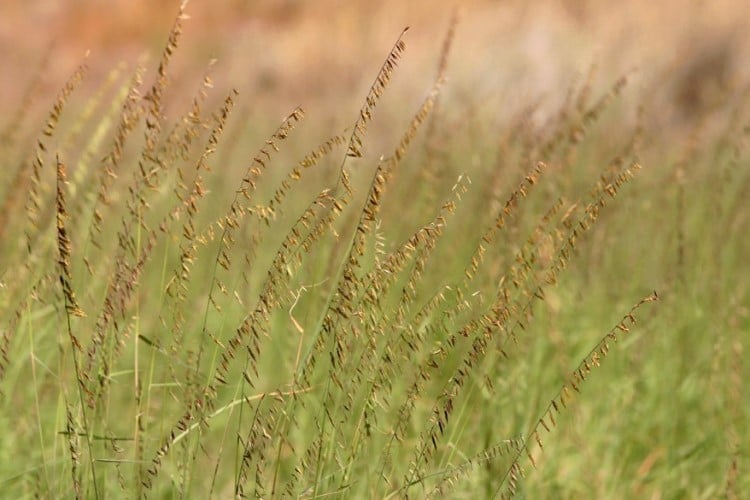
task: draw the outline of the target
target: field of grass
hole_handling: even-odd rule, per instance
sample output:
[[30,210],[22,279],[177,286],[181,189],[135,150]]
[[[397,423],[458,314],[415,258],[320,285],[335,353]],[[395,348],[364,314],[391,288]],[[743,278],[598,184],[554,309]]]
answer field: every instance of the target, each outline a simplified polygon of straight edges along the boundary
[[[425,9],[426,30],[408,7],[391,14],[412,27],[371,25],[371,42],[341,43],[363,19],[385,19],[365,6],[354,22],[334,14],[329,21],[305,7],[275,11],[261,1],[279,27],[279,51],[246,53],[223,46],[215,63],[193,38],[207,12],[190,4],[161,29],[162,48],[147,58],[109,48],[66,66],[73,46],[32,51],[37,57],[4,80],[0,138],[0,497],[6,498],[319,498],[742,498],[750,488],[750,401],[745,388],[750,308],[750,76],[741,64],[748,37],[716,13],[691,26],[703,41],[685,45],[673,25],[652,51],[641,42],[659,17],[642,6],[622,10],[617,36],[632,36],[628,51],[608,37],[593,58],[576,55],[584,40],[545,20],[550,12],[478,1],[476,10]],[[614,29],[611,13],[562,1],[582,34]],[[470,46],[481,37],[516,22],[524,55],[506,59],[513,46]],[[287,48],[296,29],[309,44],[328,44],[310,58]],[[542,62],[522,73],[522,58]],[[250,85],[242,75],[260,66]],[[124,57],[119,65],[101,53]]]

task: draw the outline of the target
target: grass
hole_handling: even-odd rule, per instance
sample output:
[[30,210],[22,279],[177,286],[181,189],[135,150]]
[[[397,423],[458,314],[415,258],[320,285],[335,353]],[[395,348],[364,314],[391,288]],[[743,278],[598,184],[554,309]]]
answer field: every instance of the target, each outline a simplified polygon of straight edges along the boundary
[[52,102],[38,132],[24,136],[30,108],[48,98],[32,80],[16,111],[3,117],[2,211],[0,211],[0,486],[7,497],[739,497],[749,485],[746,472],[748,404],[743,382],[749,376],[742,354],[749,325],[747,82],[738,78],[696,109],[684,109],[679,125],[663,127],[663,104],[648,85],[679,86],[681,75],[659,75],[639,93],[631,85],[633,74],[603,75],[594,66],[537,119],[535,101],[517,114],[488,120],[486,105],[464,111],[446,96],[457,24],[455,16],[441,46],[433,77],[424,75],[424,96],[411,113],[406,113],[396,140],[382,152],[370,143],[384,101],[399,91],[394,79],[404,64],[409,32],[405,29],[386,52],[359,109],[332,110],[351,117],[346,129],[303,135],[304,127],[314,128],[302,107],[293,108],[279,124],[248,122],[247,97],[213,83],[215,67],[190,69],[195,78],[193,96],[173,86],[173,56],[179,53],[185,14],[180,10],[158,63],[126,71],[124,64],[94,86],[87,85],[87,62],[75,69]]

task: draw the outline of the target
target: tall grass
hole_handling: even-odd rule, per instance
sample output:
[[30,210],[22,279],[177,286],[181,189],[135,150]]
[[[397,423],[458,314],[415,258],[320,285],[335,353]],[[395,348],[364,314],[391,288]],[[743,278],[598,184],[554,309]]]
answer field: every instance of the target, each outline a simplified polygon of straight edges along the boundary
[[[308,119],[303,108],[293,108],[279,124],[248,123],[239,104],[252,97],[215,88],[209,64],[191,99],[171,101],[172,62],[186,18],[183,4],[152,77],[146,68],[115,69],[99,87],[76,97],[86,76],[86,64],[72,71],[33,140],[17,135],[29,100],[43,100],[33,86],[4,129],[3,152],[0,377],[0,485],[7,496],[56,498],[157,497],[524,497],[740,496],[747,487],[744,334],[748,328],[748,226],[747,85],[726,90],[720,103],[691,118],[689,130],[662,131],[649,123],[656,109],[627,86],[632,75],[607,75],[603,91],[596,67],[570,88],[559,110],[540,125],[530,120],[534,110],[489,126],[482,111],[455,117],[443,96],[458,19],[451,21],[438,55],[435,78],[425,77],[425,94],[388,153],[369,151],[368,129],[388,95],[407,49],[407,28],[386,53],[359,110],[333,110],[352,116],[347,130],[330,132],[296,160],[293,144]],[[183,111],[173,120],[165,112],[166,103]]]

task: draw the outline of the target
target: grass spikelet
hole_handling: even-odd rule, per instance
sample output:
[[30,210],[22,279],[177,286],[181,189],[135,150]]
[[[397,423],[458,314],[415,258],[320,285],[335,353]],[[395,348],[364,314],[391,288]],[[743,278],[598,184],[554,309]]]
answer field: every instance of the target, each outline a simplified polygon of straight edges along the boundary
[[[216,259],[216,265],[228,272],[231,265],[230,251],[235,241],[233,235],[234,231],[239,227],[239,221],[252,211],[243,204],[240,195],[249,201],[251,198],[251,193],[255,190],[257,181],[266,167],[266,162],[270,162],[272,153],[278,152],[278,143],[286,139],[295,126],[304,116],[304,111],[300,108],[296,108],[290,115],[286,117],[254,158],[244,174],[238,189],[228,211],[219,224],[221,230],[220,243]],[[219,267],[215,267],[203,322],[201,340],[195,369],[199,368],[203,353],[205,338],[207,334],[205,319],[208,313],[208,307],[215,304],[214,289],[223,290],[223,284],[216,275]]]
[[372,120],[374,110],[379,100],[389,83],[392,75],[396,68],[398,63],[406,49],[406,45],[403,38],[409,28],[408,26],[403,29],[381,67],[365,98],[365,102],[360,110],[348,143],[346,155],[340,167],[339,175],[336,186],[343,185],[347,192],[351,192],[351,186],[349,185],[347,172],[345,172],[346,158],[363,158],[363,142],[368,123]]
[[[244,442],[240,464],[235,483],[234,494],[236,498],[243,498],[246,496],[245,491],[245,484],[248,478],[247,476],[253,457],[253,449],[255,449],[255,443],[258,442],[259,437],[264,437],[267,433],[259,429],[258,420],[258,407],[264,402],[261,400],[256,408],[247,434],[243,442]],[[258,473],[255,478],[256,496],[263,496],[258,494],[258,489],[262,487],[262,479]]]
[[[198,201],[205,196],[206,192],[201,171],[211,170],[207,162],[211,155],[215,153],[219,140],[224,130],[225,125],[234,105],[233,97],[237,95],[235,91],[225,98],[223,105],[215,118],[215,124],[204,150],[195,164],[192,184],[188,189],[187,196],[180,199],[181,205],[186,213],[186,219],[182,227],[183,242],[180,243],[180,250],[179,263],[175,270],[175,274],[166,287],[166,293],[181,302],[186,301],[187,287],[187,281],[189,280],[192,266],[196,258],[196,250],[198,243],[195,222],[198,211]],[[176,321],[174,325],[173,346],[182,345],[180,338],[182,334],[182,328],[181,321]],[[177,211],[172,211],[173,216]]]
[[[505,344],[510,337],[517,343],[516,330],[525,330],[532,315],[532,305],[534,301],[544,299],[543,287],[536,285],[532,285],[530,298],[526,298],[526,294],[522,294],[510,305],[502,288],[498,291],[496,300],[491,313],[483,316],[480,320],[468,322],[456,336],[452,336],[446,345],[453,346],[458,338],[473,338],[470,349],[461,366],[443,391],[433,411],[427,431],[421,434],[415,457],[410,467],[410,471],[403,479],[403,484],[412,484],[421,473],[417,471],[422,464],[430,460],[438,448],[438,439],[442,437],[451,415],[454,401],[471,373],[484,359],[493,332],[499,327],[509,335],[495,336],[499,353],[506,353],[507,349]],[[631,168],[626,168],[606,184],[599,198],[587,206],[584,217],[588,219],[586,223],[574,228],[547,272],[547,284],[555,284],[559,274],[567,265],[571,251],[580,235],[596,221],[600,208],[606,205],[604,195],[615,196],[620,186],[632,178]],[[408,393],[413,395],[418,394],[427,378],[428,369],[421,372]],[[410,396],[399,412],[407,412],[411,409]],[[532,264],[521,259],[521,269],[531,270]],[[431,358],[427,366],[437,367],[441,363]],[[444,356],[447,351],[439,348],[433,355]],[[523,270],[522,278],[525,282],[531,275]],[[510,268],[510,276],[515,275],[516,265]],[[494,228],[502,228],[504,224],[495,223]],[[507,328],[512,319],[514,324],[513,328]],[[525,189],[521,186],[518,192],[525,193]],[[536,182],[526,178],[531,186]],[[511,205],[506,204],[506,210],[510,210]],[[497,221],[504,221],[501,214]],[[472,331],[482,335],[471,335]]]
[[[449,353],[461,339],[474,338],[472,346],[474,356],[480,356],[486,347],[487,336],[493,329],[506,322],[515,309],[508,306],[507,291],[502,285],[508,277],[516,274],[517,266],[513,265],[499,280],[501,284],[496,296],[495,303],[490,312],[478,319],[470,321],[448,336],[440,347],[431,351],[409,390],[405,401],[399,410],[400,419],[406,423],[415,400],[423,389],[424,384],[430,380],[433,374],[444,362]],[[430,317],[445,299],[441,292],[431,298],[414,317],[409,329],[413,332],[424,319]],[[484,252],[483,244],[491,243],[498,225],[496,222],[485,234],[468,265],[478,267]],[[517,190],[513,192],[497,220],[502,220],[503,215],[508,215],[515,205],[514,200],[518,199],[525,190],[522,183]],[[540,230],[561,207],[562,203],[558,200],[545,215],[534,234],[539,234]],[[460,294],[467,286],[467,280],[471,275],[468,266],[464,273],[464,280],[461,285],[455,287],[456,293]],[[469,372],[462,368],[455,381],[460,386],[460,379],[467,376]],[[445,313],[455,317],[462,303],[458,301],[454,309]],[[397,439],[404,430],[400,425],[394,429],[394,438]],[[409,350],[413,351],[419,343],[419,339],[408,342]],[[476,360],[467,357],[466,367],[470,368],[475,364]],[[427,337],[434,333],[431,329],[420,336]],[[440,419],[433,422],[439,427],[445,425]],[[531,239],[526,244],[531,247],[535,246],[535,241]],[[441,328],[442,324],[436,323],[434,328]],[[499,352],[505,353],[503,346]],[[534,185],[535,180],[528,185]],[[503,222],[499,227],[505,227]],[[436,415],[442,415],[438,411]]]
[[148,153],[155,151],[156,141],[161,131],[162,115],[162,97],[169,83],[167,69],[178,46],[183,30],[183,23],[188,17],[185,11],[187,0],[183,0],[180,5],[179,10],[169,34],[167,42],[162,53],[157,72],[157,78],[143,99],[147,106],[145,145],[145,150],[139,166],[145,181],[149,185],[150,176],[147,171],[143,161],[149,159]]
[[346,140],[343,136],[337,135],[332,137],[324,142],[298,162],[297,166],[293,168],[275,191],[273,196],[268,204],[269,212],[274,213],[283,207],[283,202],[288,193],[291,188],[292,183],[300,181],[305,170],[313,167],[319,163],[324,157],[332,152],[336,147],[344,144]]
[[[328,207],[329,194],[325,191],[321,193],[301,216],[289,232],[279,248],[253,311],[245,317],[235,330],[234,334],[223,346],[209,384],[192,400],[188,401],[187,408],[170,433],[168,439],[157,451],[147,472],[148,478],[144,478],[143,486],[150,489],[153,480],[159,473],[163,459],[167,456],[180,433],[193,426],[196,418],[206,421],[206,413],[214,409],[219,389],[229,384],[228,375],[233,364],[240,360],[239,355],[244,351],[246,364],[243,370],[243,384],[253,387],[259,375],[257,366],[261,355],[261,343],[268,335],[269,321],[272,310],[280,308],[286,301],[281,281],[289,268],[286,264],[298,262],[289,256],[297,246],[302,229],[324,209]],[[261,453],[261,448],[251,449],[261,444],[248,441],[252,454]]]
[[[89,431],[90,427],[85,412],[85,393],[87,393],[79,359],[79,355],[82,349],[80,342],[73,332],[70,315],[84,318],[85,314],[79,307],[73,290],[70,258],[71,254],[71,245],[67,235],[66,226],[67,215],[65,196],[66,172],[65,166],[57,156],[57,189],[56,200],[57,222],[57,246],[59,255],[58,264],[60,268],[59,277],[63,290],[67,323],[67,332],[70,343],[75,373],[83,416],[84,428],[90,461],[92,478],[95,494],[98,499],[98,492],[95,467]],[[71,442],[71,452],[75,465],[77,454]]]
[[81,463],[79,438],[79,434],[76,429],[74,418],[69,406],[66,404],[66,433],[68,437],[68,450],[70,454],[71,466],[71,476],[73,489],[76,499],[84,498],[81,485],[80,467]]
[[[438,81],[413,118],[409,127],[401,139],[392,156],[380,162],[373,177],[366,201],[361,213],[358,223],[352,234],[346,258],[342,260],[342,264],[339,272],[338,289],[330,296],[325,315],[321,316],[319,324],[323,331],[335,331],[334,314],[347,320],[347,303],[357,294],[357,281],[353,274],[358,264],[357,258],[363,256],[365,239],[370,233],[378,211],[381,197],[391,172],[401,159],[418,129],[424,121],[435,103],[442,81]],[[354,131],[350,139],[347,154],[341,166],[337,186],[343,181],[346,195],[333,204],[333,213],[340,213],[351,194],[347,173],[344,168],[347,157],[362,157],[361,141],[366,129],[367,122],[372,119],[372,111],[390,79],[392,73],[405,48],[402,38],[408,27],[402,32],[383,65],[367,95]],[[312,351],[306,356],[301,372],[301,380],[307,384],[308,365],[314,363],[315,355],[325,347],[325,337],[319,333]],[[333,347],[334,357],[343,355],[342,344]],[[323,219],[317,228],[322,228],[331,222]]]
[[[355,316],[366,317],[366,323],[371,331],[361,347],[350,341],[343,351],[360,354],[355,356],[350,354],[349,366],[344,367],[342,371],[354,374],[343,382],[341,391],[344,395],[343,407],[359,420],[357,429],[363,428],[367,429],[374,425],[373,416],[376,408],[389,406],[387,401],[391,396],[393,378],[397,376],[397,366],[420,348],[424,340],[416,331],[405,324],[411,303],[416,299],[416,286],[424,269],[424,263],[431,253],[446,224],[446,219],[454,212],[456,203],[465,190],[465,186],[459,182],[455,188],[452,199],[444,203],[440,212],[432,222],[422,227],[406,242],[393,252],[389,254],[383,264],[368,274],[363,281],[364,288],[359,301],[354,301]],[[395,306],[386,307],[387,297],[399,276],[405,272],[407,277]],[[357,432],[353,440],[342,439],[342,446],[345,441],[352,455],[367,448],[366,438]],[[389,335],[383,325],[388,325],[396,331],[403,330],[399,335]]]
[[[255,189],[258,180],[270,161],[273,154],[279,151],[278,144],[286,139],[289,134],[304,117],[304,111],[301,107],[297,107],[285,118],[273,134],[266,140],[265,144],[253,158],[245,173],[242,178],[241,183],[237,191],[247,200],[251,200],[251,196]],[[235,199],[229,211],[233,214],[240,210],[239,199]]]
[[[5,155],[11,151],[16,142],[24,120],[29,113],[29,109],[41,92],[43,77],[48,66],[52,50],[50,45],[46,50],[21,98],[17,107],[5,125],[0,133],[0,150]],[[7,184],[3,203],[0,209],[0,241],[5,241],[5,234],[8,228],[11,213],[15,213],[22,194],[29,180],[27,171],[28,163],[25,159],[17,165],[12,171],[7,163],[2,176],[3,180]]]
[[581,384],[587,379],[593,369],[599,366],[610,350],[610,345],[624,335],[630,332],[630,327],[636,323],[636,313],[640,307],[647,303],[659,300],[656,291],[636,303],[631,309],[588,353],[573,371],[570,379],[566,381],[528,433],[521,448],[517,452],[511,465],[503,476],[494,496],[500,495],[514,497],[517,492],[517,480],[513,480],[513,471],[523,467],[519,464],[525,457],[533,467],[537,466],[534,454],[543,451],[541,433],[545,432],[550,433],[555,426],[555,416],[565,409],[572,400],[573,391],[579,394]]
[[118,168],[124,152],[124,148],[127,140],[139,121],[143,113],[143,108],[139,105],[140,97],[138,90],[142,83],[143,68],[139,66],[135,71],[131,80],[121,109],[119,121],[109,152],[102,159],[97,183],[98,187],[96,197],[96,203],[93,210],[93,218],[89,232],[89,238],[95,246],[99,246],[98,237],[101,233],[105,207],[111,203],[110,196],[110,190],[114,180],[118,175]]
[[[118,255],[115,260],[113,275],[108,284],[101,310],[97,318],[89,345],[86,349],[86,364],[80,375],[89,385],[87,404],[92,409],[104,401],[111,379],[112,364],[121,354],[125,345],[125,340],[129,335],[126,316],[133,296],[137,290],[141,274],[152,255],[153,250],[157,242],[157,230],[150,230],[143,238],[142,245],[136,250],[132,240],[127,240],[128,224],[119,235]],[[139,257],[131,264],[126,257],[126,250],[128,246]]]
[[540,162],[525,175],[524,179],[510,195],[504,205],[495,218],[494,222],[485,232],[478,243],[470,262],[464,273],[465,277],[469,281],[473,279],[483,260],[483,256],[487,248],[494,243],[499,231],[505,228],[507,220],[517,208],[520,200],[527,197],[530,191],[538,182],[540,177],[546,168],[544,163]]
[[[57,162],[57,191],[56,198],[57,220],[57,247],[59,255],[60,279],[65,299],[65,307],[69,314],[80,317],[84,317],[85,313],[80,307],[76,298],[72,283],[71,260],[71,244],[67,234],[66,221],[68,215],[66,206],[65,191],[67,181],[65,165],[61,161],[58,155]],[[81,347],[77,339],[73,336],[72,339],[75,348],[80,349]]]
[[42,203],[43,189],[41,176],[44,165],[44,157],[47,150],[47,141],[51,140],[58,124],[69,97],[81,83],[87,71],[87,65],[80,65],[68,80],[59,94],[48,116],[45,127],[37,141],[35,151],[31,163],[30,182],[26,207],[27,224],[26,237],[27,250],[30,255],[34,246],[34,237],[41,230],[40,207]]
[[[355,270],[358,266],[358,259],[363,257],[365,249],[365,241],[372,232],[380,207],[380,201],[394,168],[402,159],[420,127],[426,119],[436,100],[442,81],[438,81],[413,117],[409,126],[391,156],[379,163],[372,180],[368,195],[357,225],[353,232],[348,254],[343,262],[342,277],[339,281],[339,288],[335,293],[333,302],[329,307],[329,313],[336,311],[340,317],[346,319],[347,313],[341,313],[348,305],[352,298],[359,295],[359,281],[354,277]],[[335,321],[333,317],[327,315],[322,324],[331,327],[330,321]],[[339,358],[343,355],[342,346],[338,344],[336,351]]]
[[[362,294],[362,281],[355,275],[365,251],[365,241],[372,232],[378,214],[381,198],[391,174],[392,169],[401,161],[409,145],[432,108],[442,83],[438,81],[414,116],[410,125],[402,137],[392,156],[380,162],[373,176],[368,194],[357,224],[351,235],[346,256],[342,261],[337,276],[340,276],[336,290],[328,296],[328,302],[315,330],[318,332],[311,350],[305,357],[300,369],[300,382],[308,385],[310,373],[316,364],[316,356],[324,350],[328,351],[330,363],[330,380],[342,393],[347,394],[348,382],[344,383],[335,376],[335,371],[348,362],[348,349],[341,333],[345,330],[352,340],[358,337],[359,328],[352,319],[354,302]],[[333,387],[329,384],[325,391],[323,407],[329,406],[329,398],[333,398]],[[325,439],[322,433],[310,446],[321,446]],[[308,447],[303,456],[312,456],[320,452]],[[325,424],[320,423],[321,433],[325,432]],[[392,70],[389,65],[385,63],[384,68]],[[351,193],[347,186],[345,193]],[[287,485],[290,489],[294,482]],[[369,97],[364,107],[368,105]]]
[[[490,447],[486,450],[475,456],[469,458],[463,462],[455,466],[450,466],[447,470],[436,473],[441,475],[440,481],[428,495],[431,498],[444,498],[448,492],[455,489],[459,480],[467,475],[474,469],[489,462],[492,462],[504,457],[518,453],[523,448],[523,440],[519,437],[502,441]],[[419,479],[422,481],[428,479],[428,477],[424,477]]]

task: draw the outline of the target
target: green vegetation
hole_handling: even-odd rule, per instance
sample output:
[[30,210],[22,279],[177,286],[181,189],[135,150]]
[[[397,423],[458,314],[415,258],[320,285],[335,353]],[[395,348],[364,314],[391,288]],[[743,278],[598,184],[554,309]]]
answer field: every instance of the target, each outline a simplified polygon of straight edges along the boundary
[[[18,135],[30,104],[44,98],[32,83],[17,113],[3,115],[0,232],[0,488],[4,497],[81,498],[380,497],[677,498],[738,497],[750,487],[747,464],[749,408],[743,385],[750,375],[743,353],[750,324],[750,212],[749,99],[747,82],[726,87],[712,104],[683,110],[684,120],[666,126],[651,88],[632,90],[628,75],[601,75],[596,68],[566,91],[561,106],[541,123],[531,119],[536,103],[514,118],[491,120],[475,108],[465,114],[442,101],[456,23],[446,32],[434,81],[425,76],[425,95],[388,153],[370,151],[368,126],[378,120],[378,103],[399,91],[391,82],[406,49],[407,31],[396,40],[358,110],[333,109],[352,118],[350,127],[304,145],[305,111],[297,107],[279,124],[249,123],[237,103],[253,98],[213,86],[209,67],[193,98],[170,101],[170,64],[183,28],[180,14],[152,78],[144,67],[127,74],[119,67],[95,90],[81,91],[87,68],[80,66],[65,84],[33,140]],[[168,119],[166,102],[184,114]]]

